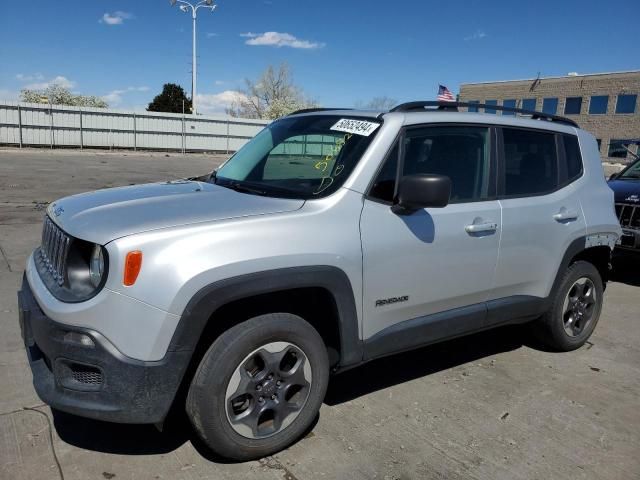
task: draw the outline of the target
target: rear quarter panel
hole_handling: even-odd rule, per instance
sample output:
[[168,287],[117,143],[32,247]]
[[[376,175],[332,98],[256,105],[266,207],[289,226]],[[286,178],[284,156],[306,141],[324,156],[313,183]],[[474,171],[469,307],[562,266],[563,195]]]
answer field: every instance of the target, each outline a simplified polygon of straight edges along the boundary
[[584,175],[573,184],[577,191],[581,204],[586,224],[586,234],[614,234],[617,239],[621,234],[621,229],[615,212],[614,199],[614,193],[607,184],[596,140],[594,136],[583,130],[577,129],[578,138],[582,155],[584,167]]

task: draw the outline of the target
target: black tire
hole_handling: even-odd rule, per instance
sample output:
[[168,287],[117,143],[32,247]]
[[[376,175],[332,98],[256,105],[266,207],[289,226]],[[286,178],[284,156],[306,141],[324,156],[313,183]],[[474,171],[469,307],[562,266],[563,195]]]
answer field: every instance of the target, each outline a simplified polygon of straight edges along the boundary
[[[329,362],[325,345],[317,331],[303,319],[292,314],[276,313],[255,317],[233,327],[216,339],[204,356],[194,376],[187,396],[186,407],[187,413],[196,431],[208,447],[217,454],[227,459],[243,461],[265,457],[286,448],[304,434],[315,419],[325,396],[329,375]],[[293,421],[287,426],[265,438],[248,438],[238,433],[232,423],[227,411],[232,402],[227,403],[226,393],[232,377],[241,364],[246,365],[248,359],[264,346],[274,342],[287,342],[300,349],[311,368],[310,386],[305,387],[306,398]],[[256,409],[259,398],[256,393],[249,400],[251,410]],[[294,358],[299,358],[299,350],[294,352]],[[284,393],[276,391],[279,400]],[[268,388],[275,388],[272,381]],[[256,379],[263,374],[257,372]],[[263,397],[261,405],[266,405]],[[307,375],[308,369],[302,374]],[[265,372],[270,368],[264,367]]]
[[[555,351],[571,351],[581,347],[589,338],[593,332],[599,319],[602,307],[604,286],[600,273],[594,265],[585,261],[576,261],[567,269],[556,291],[551,293],[551,307],[539,320],[532,325],[537,338],[549,348]],[[565,328],[565,301],[574,285],[583,278],[590,280],[595,296],[594,302],[589,319],[578,333],[570,334]]]

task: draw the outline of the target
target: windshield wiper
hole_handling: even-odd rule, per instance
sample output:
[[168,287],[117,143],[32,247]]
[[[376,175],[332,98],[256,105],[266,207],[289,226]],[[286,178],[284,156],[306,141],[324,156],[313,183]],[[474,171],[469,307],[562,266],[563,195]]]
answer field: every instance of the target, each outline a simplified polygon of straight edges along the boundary
[[236,180],[231,180],[224,177],[216,177],[216,184],[225,187],[241,192],[255,194],[265,196],[269,196],[273,194],[276,196],[281,196],[287,198],[303,198],[305,193],[298,190],[267,184]]
[[221,183],[221,186],[229,188],[238,192],[264,196],[266,195],[266,191],[256,188],[247,185],[236,181],[235,182]]

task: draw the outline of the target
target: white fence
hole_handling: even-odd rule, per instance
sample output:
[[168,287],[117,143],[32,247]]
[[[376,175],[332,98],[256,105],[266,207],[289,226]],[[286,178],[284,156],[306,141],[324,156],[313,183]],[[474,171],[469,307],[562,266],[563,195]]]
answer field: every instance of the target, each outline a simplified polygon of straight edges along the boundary
[[80,148],[139,149],[177,151],[234,152],[243,145],[270,122],[262,120],[234,118],[223,115],[202,116],[149,112],[139,112],[104,109],[0,101],[0,145],[62,147]]

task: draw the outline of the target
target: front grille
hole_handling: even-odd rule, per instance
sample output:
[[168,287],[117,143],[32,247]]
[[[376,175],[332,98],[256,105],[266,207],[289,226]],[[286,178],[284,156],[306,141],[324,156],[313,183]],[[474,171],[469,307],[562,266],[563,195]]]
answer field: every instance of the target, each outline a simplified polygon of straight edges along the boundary
[[616,213],[622,227],[634,229],[640,229],[640,205],[635,205],[619,203],[615,204]]
[[72,239],[61,229],[46,215],[44,222],[42,234],[42,241],[40,251],[40,255],[46,269],[51,275],[58,285],[63,285],[66,277],[66,262],[70,244]]

